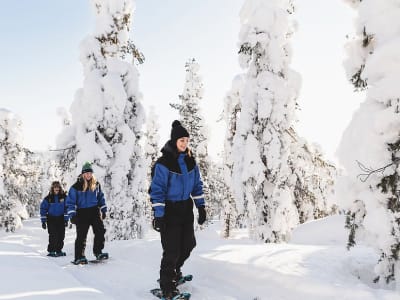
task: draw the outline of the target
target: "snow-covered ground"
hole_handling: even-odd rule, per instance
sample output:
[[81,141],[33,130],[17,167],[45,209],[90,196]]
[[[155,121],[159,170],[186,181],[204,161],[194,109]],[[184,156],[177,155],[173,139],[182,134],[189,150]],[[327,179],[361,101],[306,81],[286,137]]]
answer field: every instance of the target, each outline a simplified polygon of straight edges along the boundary
[[[400,295],[398,291],[380,289],[372,284],[373,268],[378,258],[371,248],[359,246],[350,251],[345,250],[346,234],[343,228],[344,220],[343,216],[335,216],[302,225],[294,231],[292,242],[287,244],[261,244],[247,239],[243,232],[236,232],[236,239],[226,240],[219,238],[219,224],[215,223],[207,229],[197,233],[198,245],[184,268],[184,272],[195,275],[193,281],[183,285],[181,289],[192,293],[192,300],[250,300],[305,299],[309,300],[332,299],[367,300],[371,299],[400,300]],[[68,229],[64,249],[67,253],[66,257],[52,258],[46,257],[47,232],[42,230],[38,219],[31,219],[24,223],[25,228],[13,234],[0,233],[0,299],[49,299],[57,296],[57,300],[86,299],[127,299],[134,300],[155,299],[148,291],[157,286],[158,273],[161,251],[160,241],[156,232],[150,232],[144,240],[106,242],[106,249],[112,257],[106,263],[75,266],[69,263],[73,258],[74,229]],[[87,258],[92,258],[92,237],[90,234],[86,251]]]

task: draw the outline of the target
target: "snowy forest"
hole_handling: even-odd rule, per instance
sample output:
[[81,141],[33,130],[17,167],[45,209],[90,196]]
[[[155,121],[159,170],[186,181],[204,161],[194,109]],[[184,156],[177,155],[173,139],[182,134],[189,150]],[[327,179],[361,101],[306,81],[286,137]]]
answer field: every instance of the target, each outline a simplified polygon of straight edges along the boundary
[[[299,106],[298,101],[303,76],[292,67],[292,39],[296,32],[296,0],[243,0],[236,52],[241,73],[232,75],[231,86],[222,100],[224,110],[219,113],[226,129],[219,161],[210,155],[209,137],[214,125],[206,121],[207,107],[203,107],[204,91],[201,64],[195,57],[182,59],[182,92],[169,102],[171,112],[177,113],[182,124],[190,133],[190,145],[200,169],[206,202],[207,223],[195,229],[201,232],[218,225],[221,243],[229,243],[237,237],[237,232],[244,232],[255,245],[284,245],[292,241],[296,229],[318,220],[341,216],[343,222],[336,222],[337,230],[344,230],[347,239],[340,246],[351,252],[357,246],[370,247],[375,255],[370,263],[372,275],[366,285],[396,293],[400,290],[400,153],[400,86],[397,82],[400,71],[400,6],[396,0],[344,0],[356,13],[355,28],[349,28],[349,32],[355,32],[343,46],[346,52],[343,75],[354,88],[354,93],[364,93],[365,97],[343,134],[338,150],[338,163],[329,161],[319,145],[307,141],[296,129]],[[6,107],[0,107],[0,228],[1,234],[15,235],[24,230],[25,223],[38,217],[40,202],[48,193],[51,181],[59,180],[67,191],[79,175],[84,162],[91,162],[97,179],[101,182],[108,208],[108,216],[105,220],[107,243],[143,239],[151,230],[152,211],[148,190],[151,179],[150,169],[160,155],[161,146],[166,142],[160,138],[160,128],[172,124],[161,124],[157,108],[145,109],[146,95],[142,93],[138,66],[147,62],[146,53],[142,53],[132,38],[135,9],[135,0],[91,0],[96,29],[78,44],[84,80],[71,101],[70,107],[57,111],[62,128],[54,149],[37,152],[23,146],[22,120]]]

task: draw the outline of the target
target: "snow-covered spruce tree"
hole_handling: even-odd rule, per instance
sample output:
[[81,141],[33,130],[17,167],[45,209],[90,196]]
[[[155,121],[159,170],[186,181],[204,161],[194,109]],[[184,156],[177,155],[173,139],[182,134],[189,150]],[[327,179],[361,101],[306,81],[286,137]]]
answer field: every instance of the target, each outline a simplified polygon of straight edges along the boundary
[[214,193],[215,188],[210,175],[209,176],[211,162],[208,153],[207,144],[208,146],[208,135],[203,116],[199,105],[203,98],[203,85],[202,80],[199,74],[199,65],[195,59],[191,59],[185,64],[186,74],[183,92],[179,97],[181,103],[170,104],[172,108],[176,109],[180,116],[180,120],[182,124],[190,133],[190,147],[194,153],[196,160],[199,165],[200,170],[203,183],[203,188],[209,212],[213,210],[210,206],[217,206],[220,199],[215,198],[216,193]]
[[42,176],[45,171],[45,165],[44,165],[48,158],[40,153],[33,152],[26,148],[22,148],[22,163],[19,167],[20,169],[19,171],[22,178],[23,183],[21,187],[22,191],[20,198],[28,213],[29,217],[32,217],[38,214],[41,200],[43,195],[48,189],[48,187],[42,185]]
[[[344,204],[349,208],[349,212],[346,225],[350,230],[348,246],[352,246],[361,240],[376,248],[380,255],[379,261],[375,268],[376,276],[375,281],[382,285],[396,285],[400,287],[400,223],[399,175],[400,125],[400,86],[398,82],[400,75],[400,22],[398,17],[400,13],[400,8],[397,1],[360,1],[348,1],[357,10],[356,35],[347,45],[348,57],[345,63],[346,70],[348,77],[357,89],[369,88],[365,90],[366,98],[354,115],[352,120],[344,134],[338,152],[339,159],[346,171],[346,176],[340,179],[337,189],[338,198],[345,200]],[[381,172],[372,171],[382,167]]]
[[303,223],[307,221],[324,217],[333,214],[337,212],[337,204],[332,202],[333,188],[337,174],[335,166],[324,158],[322,153],[317,146],[308,144],[303,138],[299,137],[293,129],[289,130],[293,139],[291,146],[291,153],[289,157],[289,165],[294,175],[292,177],[294,189],[293,190],[295,204],[297,208],[299,216],[299,222]]
[[218,216],[223,223],[223,227],[221,232],[221,236],[225,238],[230,237],[233,229],[238,228],[239,224],[237,211],[234,198],[233,196],[232,187],[228,185],[225,179],[225,171],[226,173],[225,165],[220,163],[214,163],[212,166],[212,176],[214,176],[213,181],[215,188],[216,195],[215,196],[216,199],[222,199],[213,208],[213,215]]
[[58,116],[61,118],[62,126],[62,133],[58,136],[56,140],[56,144],[58,149],[54,149],[54,151],[51,151],[52,158],[53,156],[56,164],[54,172],[51,170],[53,166],[48,166],[49,168],[47,172],[54,176],[55,180],[59,180],[66,191],[68,191],[69,186],[76,180],[77,170],[77,156],[75,134],[76,131],[75,126],[72,125],[72,118],[69,112],[64,108],[58,108],[57,111]]
[[[155,113],[153,105],[151,106],[149,112],[147,116],[146,124],[145,139],[145,151],[146,163],[148,166],[153,166],[158,157],[160,149],[159,146],[160,137],[159,136],[159,128],[158,117]],[[147,169],[147,177],[150,183],[151,179],[151,168],[149,167]]]
[[300,82],[299,75],[289,68],[291,56],[288,42],[292,32],[292,26],[289,17],[294,11],[292,1],[277,0],[269,1],[249,0],[244,3],[240,15],[242,26],[240,34],[240,62],[243,69],[247,70],[241,103],[241,112],[234,139],[233,150],[234,163],[233,176],[233,184],[238,205],[246,207],[248,215],[247,220],[251,237],[268,242],[288,241],[292,228],[298,224],[298,217],[290,184],[291,171],[288,165],[291,139],[288,132],[293,124],[297,93]]
[[232,180],[234,161],[232,153],[233,141],[236,131],[241,108],[240,106],[241,102],[241,98],[244,81],[243,76],[238,75],[233,80],[231,89],[226,96],[224,101],[223,118],[226,124],[226,130],[223,155],[222,161],[223,165],[223,178],[226,188],[225,196],[222,198],[223,226],[222,235],[226,238],[230,236],[230,230],[240,224],[243,219],[243,215],[246,210],[244,207],[241,207],[241,215],[239,215],[234,196],[233,189],[233,184]]
[[21,128],[22,124],[19,118],[9,111],[4,109],[0,109],[0,227],[6,231],[14,231],[22,226],[22,219],[25,219],[37,212],[38,206],[40,202],[41,190],[35,187],[40,171],[36,168],[38,161],[33,152],[27,149],[22,147],[22,132]]
[[[223,205],[223,201],[228,197],[230,197],[231,192],[229,188],[226,184],[223,177],[224,172],[222,163],[218,161],[214,161],[209,164],[208,175],[208,180],[210,193],[211,193],[209,202],[210,202],[207,206],[207,212],[209,219],[213,218],[217,219],[222,220],[225,214]],[[220,233],[225,236],[223,232]]]
[[71,124],[64,129],[58,140],[58,149],[69,149],[58,156],[67,169],[75,165],[75,175],[79,174],[82,165],[86,160],[94,163],[95,175],[102,184],[102,189],[105,194],[108,207],[108,216],[106,220],[107,234],[107,239],[126,239],[142,237],[147,212],[146,189],[145,185],[147,168],[140,141],[142,137],[142,127],[145,119],[143,107],[140,102],[142,96],[138,88],[138,73],[136,67],[127,61],[138,53],[129,38],[134,1],[130,0],[92,0],[96,15],[96,26],[94,34],[87,37],[81,44],[81,59],[84,69],[84,87],[78,90],[71,108]]

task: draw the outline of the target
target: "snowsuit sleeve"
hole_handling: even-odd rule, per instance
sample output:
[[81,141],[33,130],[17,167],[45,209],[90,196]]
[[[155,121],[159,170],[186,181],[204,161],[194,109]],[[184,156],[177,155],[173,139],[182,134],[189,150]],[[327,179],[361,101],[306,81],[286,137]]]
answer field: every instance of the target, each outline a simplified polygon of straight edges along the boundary
[[47,216],[49,208],[49,203],[46,198],[44,199],[43,199],[40,205],[40,215],[41,221],[42,223],[47,221]]
[[98,203],[98,205],[100,208],[101,212],[107,212],[107,207],[105,202],[104,193],[103,193],[100,185],[99,183],[98,189],[96,195]]
[[205,206],[205,201],[203,191],[203,183],[201,179],[200,173],[198,165],[196,165],[195,168],[195,174],[193,190],[192,191],[191,196],[195,203],[196,207]]
[[72,187],[71,187],[68,193],[66,200],[67,213],[70,218],[76,215],[77,196],[77,191]]
[[168,178],[169,172],[168,168],[161,164],[157,163],[154,169],[154,173],[151,185],[151,189],[150,196],[155,217],[163,217],[165,210],[165,202],[168,189]]

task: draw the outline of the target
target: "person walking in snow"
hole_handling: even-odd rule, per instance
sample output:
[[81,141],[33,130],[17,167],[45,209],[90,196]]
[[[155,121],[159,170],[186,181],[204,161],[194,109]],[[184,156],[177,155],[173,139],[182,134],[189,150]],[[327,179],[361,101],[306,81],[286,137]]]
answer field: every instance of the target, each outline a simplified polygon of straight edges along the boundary
[[170,139],[161,150],[162,155],[156,162],[153,168],[152,181],[150,187],[150,196],[154,215],[153,222],[153,228],[161,234],[161,242],[163,251],[160,269],[160,286],[164,299],[170,299],[179,293],[176,287],[179,280],[182,276],[181,268],[193,249],[196,245],[193,222],[194,224],[193,201],[198,209],[198,224],[203,224],[206,220],[205,202],[203,192],[203,184],[201,180],[199,168],[188,146],[189,138],[189,133],[176,119],[172,124]]
[[107,208],[102,190],[94,175],[91,163],[87,162],[83,166],[80,175],[75,184],[73,184],[69,191],[66,203],[67,207],[67,211],[70,218],[71,223],[76,225],[76,230],[77,234],[75,242],[75,258],[73,262],[75,264],[88,264],[88,261],[85,256],[85,250],[87,234],[90,226],[92,227],[94,234],[93,252],[97,260],[108,259],[108,253],[103,253],[105,238],[105,229],[103,221],[106,217]]
[[42,201],[40,205],[40,213],[43,230],[48,230],[49,237],[49,241],[47,249],[48,255],[52,257],[64,256],[67,254],[62,251],[64,244],[65,233],[65,229],[68,225],[68,217],[65,202],[67,196],[64,190],[63,190],[59,181],[53,181],[51,185],[50,190],[48,194]]

